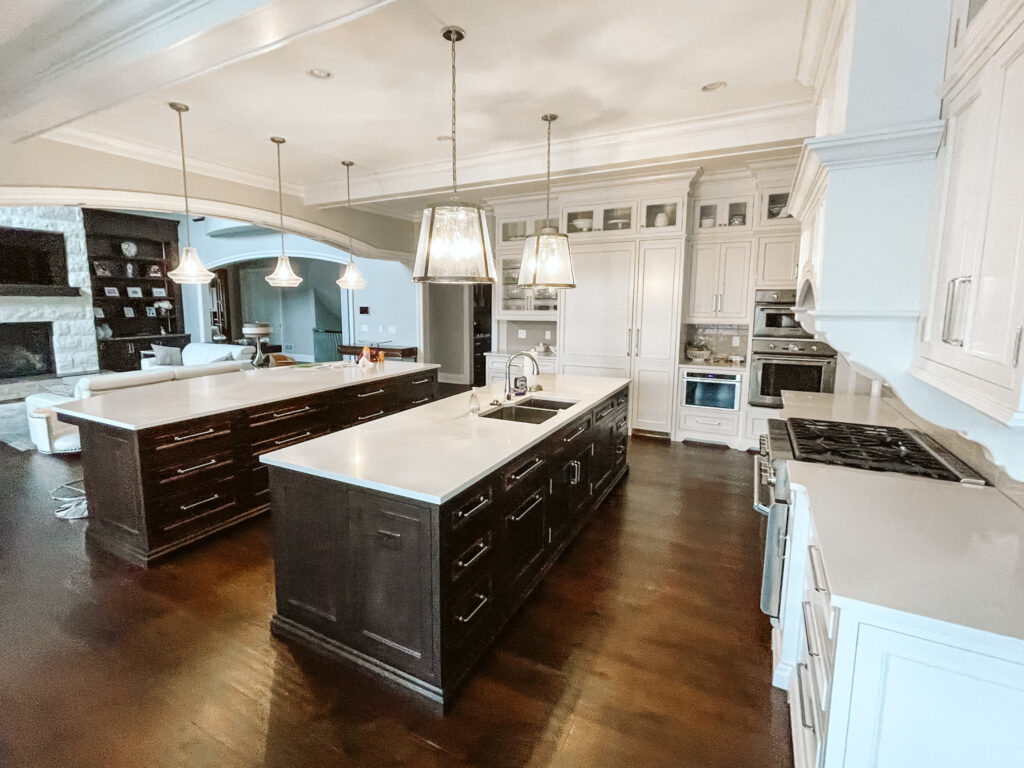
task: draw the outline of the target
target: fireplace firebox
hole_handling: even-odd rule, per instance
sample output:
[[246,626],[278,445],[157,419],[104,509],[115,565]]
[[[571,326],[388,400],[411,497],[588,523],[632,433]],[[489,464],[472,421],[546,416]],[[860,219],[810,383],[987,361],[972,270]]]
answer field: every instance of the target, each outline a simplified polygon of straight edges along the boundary
[[0,380],[55,374],[56,370],[52,334],[52,324],[47,322],[26,322],[22,323],[0,323]]

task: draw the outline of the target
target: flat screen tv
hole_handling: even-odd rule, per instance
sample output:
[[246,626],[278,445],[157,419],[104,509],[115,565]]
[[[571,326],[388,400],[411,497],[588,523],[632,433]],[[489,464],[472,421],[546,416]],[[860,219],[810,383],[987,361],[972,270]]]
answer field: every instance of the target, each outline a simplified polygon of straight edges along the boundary
[[57,232],[0,227],[0,285],[29,285],[66,286],[68,277],[65,239],[63,233]]

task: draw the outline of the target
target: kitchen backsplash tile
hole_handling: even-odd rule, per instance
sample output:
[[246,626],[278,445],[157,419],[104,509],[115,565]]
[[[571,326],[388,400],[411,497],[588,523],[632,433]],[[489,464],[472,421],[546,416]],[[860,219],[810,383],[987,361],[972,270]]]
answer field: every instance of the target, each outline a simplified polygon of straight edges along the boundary
[[[730,325],[686,324],[681,358],[685,360],[685,346],[695,346],[699,341],[703,341],[711,351],[712,357],[725,358],[738,355],[746,358],[748,345],[749,325]],[[733,343],[734,339],[738,340],[738,344]]]

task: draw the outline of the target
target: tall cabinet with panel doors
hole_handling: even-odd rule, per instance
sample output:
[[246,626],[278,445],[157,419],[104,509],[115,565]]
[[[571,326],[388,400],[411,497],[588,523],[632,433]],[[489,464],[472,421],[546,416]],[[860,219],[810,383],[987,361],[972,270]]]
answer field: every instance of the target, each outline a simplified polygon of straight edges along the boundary
[[751,297],[751,254],[752,244],[749,239],[735,242],[696,242],[691,247],[691,254],[688,287],[688,304],[687,319],[692,322],[734,322],[748,320],[752,312]]
[[518,286],[518,282],[524,244],[527,237],[539,233],[546,225],[557,226],[557,218],[545,219],[542,205],[538,210],[535,206],[525,210],[514,208],[497,221],[495,250],[497,277],[495,288],[493,317],[498,320],[554,320],[557,316],[558,291],[550,288],[531,289]]
[[943,110],[947,125],[944,144],[940,151],[944,174],[939,200],[937,241],[927,300],[927,311],[913,371],[920,378],[1004,424],[1024,429],[1024,337],[1024,154],[1020,149],[1024,142],[1024,9],[992,0],[971,21],[992,33],[986,42],[975,39],[975,55],[955,59],[947,75]]

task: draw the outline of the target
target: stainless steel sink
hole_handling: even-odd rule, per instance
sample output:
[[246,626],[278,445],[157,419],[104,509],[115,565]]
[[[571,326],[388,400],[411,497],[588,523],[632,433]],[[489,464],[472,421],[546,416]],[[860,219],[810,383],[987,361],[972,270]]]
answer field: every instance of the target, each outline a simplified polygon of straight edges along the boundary
[[557,414],[557,410],[525,406],[520,404],[500,407],[488,412],[479,413],[481,418],[486,418],[536,424],[542,423]]
[[568,401],[534,397],[530,397],[519,402],[519,406],[552,410],[562,410],[567,409],[578,403],[578,401]]

